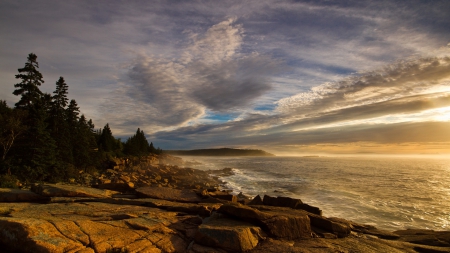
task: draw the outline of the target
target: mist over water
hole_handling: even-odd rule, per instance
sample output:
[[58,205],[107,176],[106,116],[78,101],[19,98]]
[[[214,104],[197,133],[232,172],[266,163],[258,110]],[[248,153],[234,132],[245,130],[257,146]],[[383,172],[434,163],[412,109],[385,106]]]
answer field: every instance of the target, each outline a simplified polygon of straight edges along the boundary
[[228,167],[233,168],[235,175],[221,178],[226,182],[226,187],[233,189],[235,194],[241,192],[252,197],[257,195],[284,196],[299,198],[304,202],[322,208],[324,216],[345,218],[356,222],[374,225],[380,229],[395,230],[413,228],[440,230],[450,230],[450,159],[424,158],[358,157],[351,158],[323,157],[235,157],[231,158],[213,157],[183,157],[187,160],[196,160],[203,164],[194,166],[198,169],[222,169]]

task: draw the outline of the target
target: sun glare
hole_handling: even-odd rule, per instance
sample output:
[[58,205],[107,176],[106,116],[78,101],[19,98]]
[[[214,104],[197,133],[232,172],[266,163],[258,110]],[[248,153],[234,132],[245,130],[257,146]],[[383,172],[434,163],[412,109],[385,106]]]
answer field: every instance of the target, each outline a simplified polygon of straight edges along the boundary
[[440,108],[432,110],[434,114],[434,116],[432,116],[432,120],[437,121],[450,121],[450,107],[442,107],[444,108]]

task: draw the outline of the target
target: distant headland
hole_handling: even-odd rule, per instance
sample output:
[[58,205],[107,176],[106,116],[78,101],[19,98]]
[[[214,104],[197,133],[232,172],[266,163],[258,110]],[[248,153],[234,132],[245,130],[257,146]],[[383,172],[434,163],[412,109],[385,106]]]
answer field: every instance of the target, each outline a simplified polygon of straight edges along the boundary
[[252,149],[243,149],[223,148],[220,148],[216,149],[206,149],[184,150],[166,150],[163,152],[171,155],[190,156],[275,156],[275,155],[262,150]]

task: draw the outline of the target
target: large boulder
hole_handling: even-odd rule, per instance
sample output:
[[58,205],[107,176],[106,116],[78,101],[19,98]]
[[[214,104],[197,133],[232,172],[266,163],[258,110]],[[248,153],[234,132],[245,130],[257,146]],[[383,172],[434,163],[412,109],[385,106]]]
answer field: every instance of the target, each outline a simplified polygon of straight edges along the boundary
[[162,199],[172,201],[188,203],[198,203],[202,201],[202,199],[196,193],[191,190],[185,189],[181,190],[164,187],[142,187],[136,189],[138,196],[144,198],[149,198]]
[[14,189],[4,188],[0,188],[0,202],[45,202],[50,200],[50,198],[48,197],[42,196],[33,192],[26,190]]
[[262,231],[260,227],[245,222],[224,218],[215,218],[209,220],[200,226],[195,237],[195,242],[208,246],[221,248],[231,252],[242,252],[250,250],[257,246],[260,238],[263,238]]
[[294,214],[281,210],[281,212],[274,212],[273,210],[265,211],[261,211],[248,206],[237,204],[225,204],[219,208],[218,212],[258,225],[270,235],[277,238],[286,239],[311,238],[311,232],[310,221],[306,212],[299,211]]
[[286,197],[273,197],[266,195],[264,195],[263,202],[264,205],[274,206],[283,207],[289,207],[295,209],[297,205],[302,204],[304,203],[299,199],[297,199]]
[[[288,197],[273,197],[266,195],[264,195],[263,204],[265,205],[281,207],[288,207],[294,209],[299,209],[304,210],[311,213],[319,215],[322,215],[322,211],[320,208],[309,205],[304,203],[299,199],[292,198]],[[252,203],[255,204],[257,203]]]
[[328,218],[305,211],[305,210],[282,207],[269,206],[263,205],[254,205],[253,208],[270,215],[280,217],[284,216],[289,217],[297,217],[305,215],[308,217],[309,224],[311,228],[314,232],[319,232],[319,234],[328,233],[334,234],[334,237],[345,237],[350,235],[351,231],[351,225],[340,222],[334,221]]
[[101,198],[110,197],[114,194],[117,194],[118,192],[108,190],[104,190],[87,187],[69,185],[49,184],[39,184],[31,186],[31,190],[40,195],[47,197],[80,197]]

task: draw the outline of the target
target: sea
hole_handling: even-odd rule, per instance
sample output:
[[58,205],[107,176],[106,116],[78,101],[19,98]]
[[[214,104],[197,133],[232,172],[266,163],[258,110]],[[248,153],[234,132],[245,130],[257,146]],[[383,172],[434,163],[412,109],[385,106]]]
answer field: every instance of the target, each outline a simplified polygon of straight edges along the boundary
[[450,158],[445,157],[425,158],[420,156],[410,157],[363,157],[359,156],[333,157],[280,157],[183,157],[183,160],[200,162],[190,167],[203,170],[214,170],[226,168],[231,168],[235,175],[220,177],[224,182],[223,188],[232,189],[234,194],[242,193],[250,197],[269,195],[270,196],[284,196],[301,199],[305,203],[322,208],[324,216],[344,218],[355,222],[373,225],[380,229],[391,231],[407,229],[430,229],[439,231],[450,230]]

